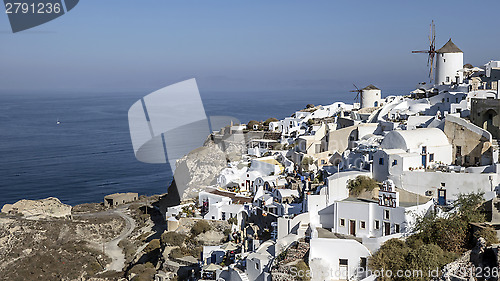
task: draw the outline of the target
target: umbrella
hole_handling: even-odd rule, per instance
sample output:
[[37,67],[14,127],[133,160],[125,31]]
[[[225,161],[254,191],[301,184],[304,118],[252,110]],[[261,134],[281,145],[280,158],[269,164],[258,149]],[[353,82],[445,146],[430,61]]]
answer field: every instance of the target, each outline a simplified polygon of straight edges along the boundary
[[410,93],[417,94],[422,94],[426,93],[426,91],[422,89],[417,89],[415,90],[410,92]]
[[233,251],[237,249],[237,245],[232,242],[228,242],[223,244],[219,247],[223,250],[228,251]]
[[207,265],[202,268],[203,271],[215,271],[221,269],[222,267],[216,264],[212,263],[208,265]]
[[475,67],[471,68],[463,68],[457,71],[464,72],[475,72],[484,71],[484,70],[478,67]]

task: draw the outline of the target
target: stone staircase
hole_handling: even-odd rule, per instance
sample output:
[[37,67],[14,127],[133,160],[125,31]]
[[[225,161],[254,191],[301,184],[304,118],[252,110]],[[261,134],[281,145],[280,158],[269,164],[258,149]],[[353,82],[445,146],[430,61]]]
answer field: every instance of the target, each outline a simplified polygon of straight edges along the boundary
[[242,281],[250,281],[247,274],[245,273],[241,270],[235,267],[234,269],[238,274]]

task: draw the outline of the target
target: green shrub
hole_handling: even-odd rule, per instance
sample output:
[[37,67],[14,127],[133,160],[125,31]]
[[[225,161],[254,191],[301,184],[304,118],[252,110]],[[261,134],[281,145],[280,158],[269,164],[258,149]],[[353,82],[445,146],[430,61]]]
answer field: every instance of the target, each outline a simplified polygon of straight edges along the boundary
[[126,261],[128,262],[132,260],[136,252],[136,247],[135,249],[134,244],[127,239],[124,239],[119,242],[118,246],[122,248],[125,256]]
[[[453,205],[454,211],[439,217],[431,213],[430,215],[418,217],[413,229],[413,234],[408,237],[405,242],[397,239],[392,239],[385,242],[375,254],[369,259],[369,265],[371,270],[378,270],[382,269],[396,272],[399,270],[420,270],[426,273],[437,268],[441,268],[446,264],[454,260],[466,250],[474,246],[478,238],[482,237],[486,239],[488,243],[496,243],[496,232],[491,229],[486,228],[472,233],[471,222],[480,222],[484,221],[484,216],[479,208],[483,202],[483,193],[472,193],[470,194],[461,194]],[[407,278],[380,278],[380,280],[429,280],[429,276],[424,275],[420,279],[413,276],[411,279]]]
[[159,239],[152,239],[144,249],[144,252],[149,253],[158,249],[160,249],[161,246],[160,241]]
[[166,232],[162,234],[160,238],[161,245],[174,246],[182,246],[187,237],[186,235],[180,233],[174,232]]
[[145,281],[154,280],[154,277],[156,273],[154,266],[150,263],[149,262],[145,264],[138,264],[133,267],[130,271],[130,273],[138,274],[131,280],[136,281]]
[[231,224],[237,225],[237,218],[235,217],[230,218],[228,219],[228,223]]
[[202,233],[204,233],[210,230],[211,228],[207,221],[203,220],[198,220],[193,226],[191,229],[191,233],[193,236],[193,237],[197,236]]
[[473,236],[473,240],[472,243],[476,243],[477,240],[481,237],[485,239],[487,244],[487,246],[498,243],[498,240],[496,232],[494,229],[487,227],[488,228],[483,228],[479,230],[474,232]]
[[169,252],[169,257],[173,259],[176,259],[181,258],[187,256],[191,254],[189,250],[185,247],[181,246],[183,247],[179,247],[172,249],[170,253]]
[[191,256],[192,256],[196,258],[200,258],[201,256],[202,250],[203,252],[203,247],[199,246],[198,247],[194,247],[190,249],[190,252]]
[[296,264],[295,266],[297,270],[296,272],[300,272],[304,273],[297,276],[296,279],[300,281],[307,281],[311,280],[311,272],[309,267],[303,260],[299,260]]

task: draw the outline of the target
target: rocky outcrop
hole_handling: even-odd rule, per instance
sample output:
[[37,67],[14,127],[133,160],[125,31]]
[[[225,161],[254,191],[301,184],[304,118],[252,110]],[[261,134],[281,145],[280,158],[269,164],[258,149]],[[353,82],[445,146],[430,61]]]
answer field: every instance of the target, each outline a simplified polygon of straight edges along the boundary
[[182,200],[197,196],[198,192],[202,190],[207,186],[214,184],[220,171],[227,166],[226,153],[217,145],[212,142],[208,142],[203,146],[192,151],[187,155],[177,160],[174,177],[178,192]]
[[29,219],[36,219],[53,217],[58,218],[67,218],[71,217],[71,212],[72,206],[61,203],[60,200],[54,197],[49,197],[49,198],[38,200],[21,200],[13,204],[5,204],[1,211],[2,213],[17,214],[21,214],[25,217]]

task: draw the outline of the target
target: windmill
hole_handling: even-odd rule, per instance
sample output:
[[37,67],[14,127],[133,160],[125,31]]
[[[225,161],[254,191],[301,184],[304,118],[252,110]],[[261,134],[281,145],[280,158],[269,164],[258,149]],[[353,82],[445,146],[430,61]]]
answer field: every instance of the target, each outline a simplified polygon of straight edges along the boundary
[[362,89],[361,91],[354,83],[353,85],[356,89],[357,90],[352,90],[349,92],[353,92],[357,93],[355,99],[354,97],[354,101],[359,102],[359,98],[362,93]]
[[413,51],[411,52],[414,53],[426,53],[428,54],[428,58],[427,65],[430,69],[429,72],[429,76],[431,83],[433,79],[432,75],[434,67],[434,58],[436,53],[435,42],[435,27],[433,19],[431,24],[430,24],[429,45],[429,50]]

